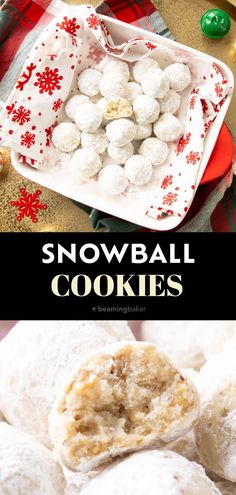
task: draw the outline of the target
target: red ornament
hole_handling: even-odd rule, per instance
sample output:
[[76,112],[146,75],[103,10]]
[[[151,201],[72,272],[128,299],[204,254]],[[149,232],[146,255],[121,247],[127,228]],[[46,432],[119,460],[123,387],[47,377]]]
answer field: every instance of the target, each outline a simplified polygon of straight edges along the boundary
[[39,87],[39,92],[40,94],[47,93],[51,96],[55,90],[57,90],[61,89],[60,82],[62,79],[63,81],[63,76],[59,75],[59,71],[58,68],[52,69],[48,68],[47,66],[44,71],[41,73],[36,73],[36,77],[38,78],[38,81],[34,83],[34,86]]
[[47,210],[47,205],[43,203],[40,203],[39,199],[38,199],[41,194],[41,190],[37,190],[32,194],[27,192],[25,188],[20,188],[21,196],[15,201],[10,202],[11,206],[17,207],[19,215],[16,217],[17,221],[21,221],[25,217],[29,217],[34,224],[38,222],[37,216],[36,218],[37,213],[41,210]]

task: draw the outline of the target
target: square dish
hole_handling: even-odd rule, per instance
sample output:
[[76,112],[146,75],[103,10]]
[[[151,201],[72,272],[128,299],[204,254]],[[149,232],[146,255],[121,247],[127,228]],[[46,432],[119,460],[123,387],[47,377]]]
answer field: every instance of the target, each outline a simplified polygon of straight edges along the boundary
[[[84,183],[74,183],[73,178],[61,171],[53,173],[47,169],[35,169],[20,162],[18,153],[12,152],[12,162],[17,171],[27,178],[74,200],[147,228],[153,230],[164,231],[176,228],[181,221],[178,216],[171,215],[159,220],[149,217],[145,214],[151,197],[155,194],[155,190],[158,186],[158,177],[156,183],[143,187],[138,191],[134,189],[123,195],[113,197],[103,194],[95,180]],[[233,76],[229,68],[222,62],[206,54],[168,39],[111,18],[100,16],[110,31],[115,44],[120,45],[130,39],[141,37],[151,42],[158,43],[159,50],[156,56],[153,52],[152,56],[158,60],[163,67],[174,61],[179,61],[187,63],[193,68],[198,67],[195,71],[192,83],[183,93],[183,104],[178,115],[184,119],[186,112],[186,107],[185,103],[193,88],[201,79],[207,67],[214,63],[218,65],[228,80],[233,89]],[[205,140],[204,152],[198,174],[195,192],[204,172],[215,144],[231,99],[232,90],[226,98],[225,104],[220,109],[214,122],[211,127]],[[172,146],[172,154],[176,147]]]

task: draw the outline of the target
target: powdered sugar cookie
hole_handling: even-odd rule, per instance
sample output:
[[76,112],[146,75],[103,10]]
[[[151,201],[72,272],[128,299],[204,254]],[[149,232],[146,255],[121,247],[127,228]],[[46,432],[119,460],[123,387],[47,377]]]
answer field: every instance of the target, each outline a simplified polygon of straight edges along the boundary
[[97,70],[92,68],[87,68],[89,69],[86,69],[79,75],[78,80],[78,87],[82,94],[86,95],[90,97],[93,97],[99,94],[99,87],[100,81],[102,77],[102,73],[101,72]]
[[106,108],[104,114],[105,119],[110,120],[118,119],[123,118],[128,118],[132,116],[133,112],[132,106],[130,104],[127,99],[123,98],[115,98],[112,100],[108,100]]
[[156,98],[164,98],[168,92],[169,90],[169,80],[165,72],[160,69],[151,69],[144,73],[142,77],[141,82],[142,89],[144,93],[145,94],[151,97]]
[[99,87],[100,91],[100,92],[103,96],[109,100],[116,98],[125,97],[127,86],[127,81],[126,77],[123,73],[119,72],[116,72],[114,78],[114,74],[110,73],[106,73],[102,76]]
[[92,148],[84,148],[82,149],[78,149],[74,154],[70,162],[70,171],[75,177],[78,176],[82,180],[87,180],[93,177],[98,173],[102,166],[101,160],[97,152]]
[[135,140],[140,141],[138,140],[143,140],[151,136],[152,134],[152,125],[150,124],[145,125],[137,124],[135,138]]
[[83,148],[95,149],[96,153],[101,154],[105,152],[107,148],[108,144],[108,140],[107,138],[106,131],[103,129],[99,129],[97,132],[93,133],[82,132],[81,137],[81,144]]
[[121,119],[110,122],[107,126],[106,129],[108,140],[116,146],[121,146],[119,147],[125,146],[131,142],[134,139],[136,131],[136,124],[130,120],[128,119]]
[[75,150],[80,144],[81,134],[78,128],[74,123],[64,122],[59,124],[53,129],[51,138],[54,145],[57,149],[63,152],[71,152]]
[[155,123],[153,127],[154,133],[159,139],[166,142],[173,141],[174,141],[180,138],[183,133],[184,129],[182,122],[176,117],[173,115],[169,113],[165,113],[161,115],[160,119],[156,122]]
[[162,113],[168,113],[175,114],[179,109],[181,101],[180,95],[174,91],[173,90],[169,90],[165,96],[159,101],[161,114]]
[[122,194],[128,186],[128,180],[125,176],[123,167],[116,164],[111,165],[106,167],[101,170],[99,174],[99,183],[103,191],[110,195],[115,195]]
[[160,111],[160,107],[158,101],[151,97],[146,95],[141,95],[136,98],[133,103],[133,109],[136,120],[138,124],[145,125],[151,124],[157,120],[159,116]]
[[108,154],[113,161],[117,164],[124,165],[129,158],[134,154],[134,147],[132,143],[128,143],[126,146],[120,147],[113,145],[115,144],[110,143],[108,147]]
[[142,90],[141,86],[138,83],[134,82],[129,82],[127,86],[125,98],[132,104],[133,103],[135,99],[143,93]]
[[139,153],[146,158],[149,159],[154,167],[161,165],[166,159],[168,155],[169,151],[168,145],[164,142],[156,138],[152,137],[149,138],[144,140],[141,145],[139,149]]
[[75,122],[81,131],[90,132],[94,132],[98,130],[102,123],[103,119],[103,113],[102,111],[97,104],[89,103],[80,106],[77,110],[75,114]]
[[153,172],[152,164],[150,160],[143,156],[138,155],[134,155],[126,161],[125,166],[125,174],[126,176],[132,184],[139,186],[143,185],[149,182],[152,176]]
[[73,121],[75,120],[75,115],[79,106],[86,103],[90,103],[90,101],[89,97],[81,94],[79,95],[75,95],[70,98],[67,102],[65,106],[65,112],[68,117]]
[[191,74],[188,66],[184,64],[180,63],[175,63],[170,65],[164,70],[164,71],[169,80],[171,89],[177,91],[181,91],[185,89],[191,82]]
[[114,73],[120,73],[125,77],[127,82],[129,82],[128,81],[130,77],[130,72],[128,64],[126,62],[116,59],[110,59],[105,65],[103,69],[103,73],[106,74],[111,74],[114,78]]
[[159,69],[159,65],[157,61],[154,59],[150,57],[146,57],[144,58],[143,58],[137,62],[135,64],[133,68],[133,76],[136,82],[141,83],[141,80],[143,76],[148,70],[153,69]]

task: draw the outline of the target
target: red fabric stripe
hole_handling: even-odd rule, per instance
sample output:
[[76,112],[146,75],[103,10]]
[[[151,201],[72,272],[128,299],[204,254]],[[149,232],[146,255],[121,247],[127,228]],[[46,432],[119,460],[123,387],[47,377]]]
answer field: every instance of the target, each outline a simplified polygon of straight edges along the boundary
[[132,23],[143,17],[151,16],[156,10],[153,4],[148,0],[143,0],[139,5],[135,0],[125,1],[110,0],[106,3],[107,7],[107,12],[105,9],[102,14],[110,16],[113,14],[116,18],[120,20],[128,23]]

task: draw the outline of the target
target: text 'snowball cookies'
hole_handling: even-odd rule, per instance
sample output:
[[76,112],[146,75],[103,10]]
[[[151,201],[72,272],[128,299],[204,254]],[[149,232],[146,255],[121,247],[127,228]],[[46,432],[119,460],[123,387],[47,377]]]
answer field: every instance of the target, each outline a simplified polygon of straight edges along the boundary
[[143,156],[150,160],[153,166],[155,167],[161,165],[166,159],[168,155],[169,151],[168,145],[164,142],[154,137],[150,137],[150,138],[145,139],[142,143],[139,149],[139,153]]
[[100,129],[94,133],[92,133],[82,132],[81,137],[81,142],[82,148],[88,148],[93,149],[99,154],[103,154],[106,150],[108,145],[108,141],[107,137],[106,132],[104,129]]
[[133,105],[133,109],[137,123],[142,125],[146,125],[154,123],[158,118],[159,116],[160,111],[160,107],[158,101],[151,97],[146,95],[140,95],[134,100]]
[[90,132],[94,132],[98,130],[102,123],[103,119],[103,114],[102,110],[98,107],[98,105],[91,103],[85,103],[78,108],[75,114],[75,120],[76,124],[79,128],[81,131]]
[[126,146],[120,147],[115,146],[114,144],[110,143],[108,147],[108,154],[113,161],[117,164],[124,165],[129,158],[134,155],[134,147],[132,143],[127,144]]
[[223,478],[233,482],[236,482],[236,411],[236,368],[235,353],[232,351],[219,354],[214,357],[206,363],[200,372],[199,379],[199,389],[201,393],[201,413],[199,422],[195,429],[195,433],[196,443],[200,459],[205,468]]
[[121,342],[104,348],[79,361],[70,378],[66,380],[56,400],[49,419],[51,438],[58,456],[62,462],[70,468],[76,470],[87,471],[115,456],[150,446],[157,446],[171,441],[187,432],[195,422],[199,413],[199,399],[198,394],[193,384],[182,376],[165,355],[159,353],[156,347],[151,344],[142,342]]
[[118,340],[133,339],[131,332],[125,322],[67,321],[20,321],[0,343],[0,409],[5,417],[7,422],[31,434],[49,448],[51,444],[48,433],[48,415],[59,388],[67,375],[79,358],[87,352]]
[[178,118],[173,115],[169,113],[165,113],[161,115],[160,119],[156,122],[155,123],[153,127],[154,133],[160,140],[167,142],[174,141],[180,138],[183,133],[184,128],[182,123]]
[[103,472],[87,483],[81,492],[81,495],[95,495],[99,494],[108,495],[160,495],[221,495],[215,485],[207,476],[203,468],[195,462],[190,462],[182,456],[170,451],[153,450],[136,453],[106,468]]
[[164,71],[169,80],[170,86],[171,89],[177,91],[181,91],[185,89],[191,82],[191,75],[189,67],[187,65],[180,63],[176,63],[169,65]]
[[98,173],[102,166],[102,163],[98,153],[94,149],[90,148],[85,148],[81,149],[78,149],[74,154],[70,162],[70,171],[75,177],[78,176],[82,180],[87,180],[93,177]]
[[134,155],[128,159],[125,165],[125,176],[129,179],[130,183],[139,186],[143,185],[149,182],[152,176],[153,172],[152,164],[150,160],[142,156],[138,155]]
[[160,69],[150,69],[144,74],[141,80],[141,84],[144,94],[145,94],[154,98],[164,98],[167,93],[169,90],[169,80],[165,73]]
[[115,72],[115,77],[113,73],[106,73],[102,76],[99,87],[100,92],[103,96],[109,100],[114,98],[125,97],[126,90],[127,86],[127,80],[124,74],[120,72]]
[[91,68],[85,70],[79,75],[78,80],[78,87],[82,94],[92,97],[98,95],[99,93],[99,87],[100,81],[102,77],[102,73],[99,71],[95,69]]
[[99,182],[101,187],[103,191],[110,195],[115,195],[122,194],[128,186],[128,180],[125,176],[123,167],[115,164],[104,167],[100,172],[99,177]]
[[4,423],[0,423],[0,491],[1,495],[64,495],[65,481],[60,465],[56,461],[52,452],[35,440],[29,435]]
[[139,83],[141,83],[141,80],[143,76],[148,70],[153,69],[159,69],[159,65],[157,61],[154,59],[150,57],[146,57],[142,59],[135,63],[133,70],[133,76],[135,81]]
[[130,143],[134,139],[136,131],[136,124],[130,120],[128,119],[118,119],[120,120],[116,120],[109,123],[106,128],[107,136],[110,142],[117,146],[125,146]]
[[164,98],[163,98],[159,101],[161,114],[162,113],[168,113],[175,114],[179,109],[181,101],[180,95],[176,92],[172,90],[169,90],[165,96]]
[[59,124],[53,129],[51,138],[53,143],[56,148],[63,152],[71,152],[75,150],[80,144],[81,134],[78,128],[75,124],[67,122],[68,123],[64,122]]
[[65,106],[65,112],[68,117],[73,121],[75,120],[75,115],[79,106],[83,105],[81,104],[89,103],[90,101],[89,97],[81,94],[82,95],[75,95],[70,98],[67,102]]

